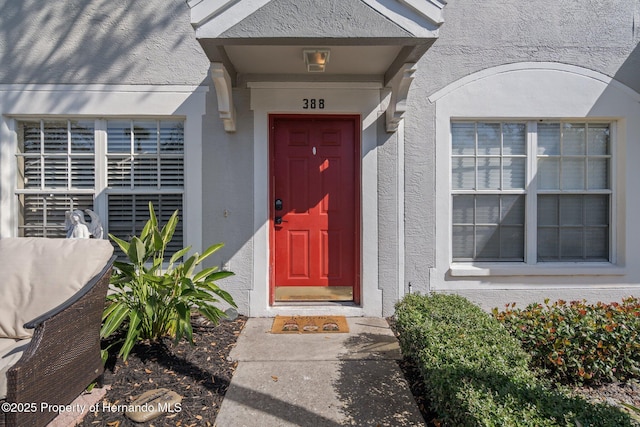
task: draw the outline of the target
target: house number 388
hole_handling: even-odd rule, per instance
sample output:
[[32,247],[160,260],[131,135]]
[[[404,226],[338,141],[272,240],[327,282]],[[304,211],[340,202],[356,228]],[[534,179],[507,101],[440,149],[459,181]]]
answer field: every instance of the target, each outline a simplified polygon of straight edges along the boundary
[[305,98],[303,100],[303,104],[302,108],[305,109],[324,109],[325,107],[325,99]]

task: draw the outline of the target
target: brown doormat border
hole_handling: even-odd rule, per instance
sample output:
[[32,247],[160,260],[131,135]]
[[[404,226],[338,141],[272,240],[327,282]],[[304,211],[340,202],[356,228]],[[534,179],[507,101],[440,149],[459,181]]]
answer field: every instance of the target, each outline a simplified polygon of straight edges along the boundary
[[279,334],[295,333],[299,334],[312,333],[349,333],[349,328],[345,316],[275,316],[270,333]]

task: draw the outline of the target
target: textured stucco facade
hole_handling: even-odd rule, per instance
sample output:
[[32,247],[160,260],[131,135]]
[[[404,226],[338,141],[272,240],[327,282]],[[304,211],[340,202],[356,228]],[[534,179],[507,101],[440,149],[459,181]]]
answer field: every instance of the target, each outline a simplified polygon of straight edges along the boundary
[[[605,2],[573,0],[523,2],[518,0],[448,1],[442,10],[443,24],[424,20],[402,2],[366,0],[335,1],[247,0],[236,2],[195,24],[193,14],[208,1],[158,0],[135,2],[120,0],[78,0],[55,2],[0,0],[0,237],[16,236],[15,169],[16,121],[28,117],[90,118],[131,117],[175,117],[185,121],[185,242],[198,250],[218,241],[226,244],[210,263],[233,270],[236,275],[219,283],[232,293],[242,313],[263,316],[286,312],[343,312],[349,315],[390,316],[398,299],[408,292],[459,292],[488,308],[512,301],[525,302],[547,298],[611,300],[640,292],[639,226],[634,223],[640,211],[640,195],[633,191],[640,174],[633,166],[640,153],[640,6],[636,0],[622,0],[613,5]],[[611,231],[616,257],[607,267],[517,265],[513,271],[492,267],[457,268],[451,260],[449,123],[454,119],[534,120],[591,118],[616,122],[616,153],[612,174],[615,184],[615,228]],[[306,114],[298,100],[306,97],[327,98],[327,114],[360,114],[362,121],[361,243],[360,287],[364,301],[358,306],[270,307],[267,296],[269,283],[268,176],[268,114]],[[404,64],[416,63],[398,130],[389,132],[386,112],[398,91],[395,77]],[[229,97],[235,112],[235,132],[225,132],[218,90],[212,79],[212,62],[223,64],[230,75]],[[312,46],[331,46],[332,54],[326,74],[306,74],[300,50]],[[371,61],[371,71],[351,53],[358,51]],[[377,63],[376,48],[391,59]],[[256,64],[241,55],[257,54]],[[331,66],[342,71],[331,75]]]

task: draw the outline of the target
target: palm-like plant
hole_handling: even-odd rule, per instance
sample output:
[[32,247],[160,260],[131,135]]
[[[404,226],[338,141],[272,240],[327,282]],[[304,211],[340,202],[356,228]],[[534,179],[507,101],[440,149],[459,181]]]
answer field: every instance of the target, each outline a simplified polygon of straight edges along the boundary
[[119,354],[125,361],[136,342],[147,339],[156,341],[165,336],[173,337],[177,344],[183,337],[193,344],[191,317],[192,310],[198,312],[216,324],[226,315],[216,304],[224,301],[233,307],[237,307],[231,295],[217,286],[214,282],[234,274],[227,271],[217,271],[217,267],[205,268],[196,273],[195,269],[204,260],[223,246],[222,242],[211,246],[201,254],[196,253],[182,262],[179,261],[190,251],[191,247],[183,248],[172,255],[167,266],[163,265],[168,244],[172,238],[178,223],[178,211],[174,212],[166,224],[160,228],[152,203],[148,203],[150,216],[139,237],[134,236],[129,243],[110,234],[110,237],[128,257],[129,262],[114,262],[116,270],[112,276],[110,293],[107,297],[108,304],[103,314],[103,325],[101,329],[101,338],[109,337],[124,325],[127,332]]

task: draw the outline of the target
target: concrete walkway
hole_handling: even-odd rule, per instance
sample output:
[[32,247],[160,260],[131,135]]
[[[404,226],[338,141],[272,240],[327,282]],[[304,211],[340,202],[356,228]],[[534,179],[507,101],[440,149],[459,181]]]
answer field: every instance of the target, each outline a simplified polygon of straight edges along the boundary
[[273,319],[253,318],[248,320],[230,356],[238,365],[216,420],[216,427],[328,426],[425,426],[423,420],[397,362],[401,357],[397,341],[384,318],[348,318],[350,333],[332,334],[270,334]]

